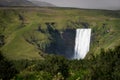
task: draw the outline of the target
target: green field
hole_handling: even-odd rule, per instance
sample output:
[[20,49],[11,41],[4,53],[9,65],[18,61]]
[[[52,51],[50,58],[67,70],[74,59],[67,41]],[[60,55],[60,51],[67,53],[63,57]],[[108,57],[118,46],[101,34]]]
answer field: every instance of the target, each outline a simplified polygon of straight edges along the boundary
[[[91,49],[89,54],[87,55],[92,54],[93,51],[96,54],[98,54],[101,48],[106,48],[104,49],[113,48],[120,44],[120,11],[100,10],[89,10],[85,9],[65,8],[41,8],[37,7],[33,8],[28,7],[30,8],[23,7],[25,8],[18,7],[14,8],[14,7],[9,8],[5,7],[7,8],[0,8],[0,35],[4,35],[4,40],[5,44],[0,48],[4,55],[9,59],[15,60],[22,59],[42,59],[42,56],[39,55],[45,53],[44,50],[45,47],[44,46],[48,45],[52,42],[51,41],[48,37],[49,37],[49,33],[47,33],[47,29],[45,23],[47,23],[54,22],[55,24],[54,28],[61,32],[66,29],[68,28],[75,29],[84,27],[85,26],[80,23],[84,23],[89,24],[89,27],[92,28],[92,35],[93,39],[91,41]],[[31,44],[26,41],[26,39],[30,40],[33,36],[40,46],[41,50],[40,48],[39,50],[34,42]],[[41,29],[45,31],[46,31],[46,33],[42,33],[38,31],[39,26],[41,26]]]

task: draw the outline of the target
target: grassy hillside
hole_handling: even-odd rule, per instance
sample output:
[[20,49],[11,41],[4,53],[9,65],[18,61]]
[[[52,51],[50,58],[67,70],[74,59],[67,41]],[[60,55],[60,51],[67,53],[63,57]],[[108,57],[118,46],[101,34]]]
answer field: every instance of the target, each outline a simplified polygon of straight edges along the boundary
[[[45,48],[47,44],[48,46],[53,40],[49,39],[50,36],[49,33],[47,33],[47,28],[45,23],[55,23],[54,28],[61,32],[66,29],[69,28],[74,29],[78,28],[82,28],[86,26],[86,25],[91,28],[92,28],[91,50],[89,54],[93,52],[98,53],[101,48],[106,48],[104,49],[113,48],[120,43],[120,11],[115,11],[95,10],[89,10],[65,8],[29,8],[25,8],[16,7],[18,8],[11,7],[13,8],[0,8],[0,35],[4,35],[5,44],[1,47],[1,50],[7,58],[12,59],[39,59],[43,58],[39,55],[46,52],[44,52],[44,46]],[[45,31],[46,33],[43,33],[39,31],[39,29]],[[40,47],[40,50],[37,45],[38,43]],[[31,43],[28,42],[30,41]]]

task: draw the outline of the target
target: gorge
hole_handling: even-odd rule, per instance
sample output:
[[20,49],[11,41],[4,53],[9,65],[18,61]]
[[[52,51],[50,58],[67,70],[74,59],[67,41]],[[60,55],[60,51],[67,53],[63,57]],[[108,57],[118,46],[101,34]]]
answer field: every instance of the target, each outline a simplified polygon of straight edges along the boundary
[[119,25],[120,25],[119,21],[119,11],[113,11],[93,10],[83,10],[79,9],[55,8],[29,8],[22,9],[24,8],[8,8],[4,9],[0,9],[0,18],[1,16],[0,23],[0,34],[1,38],[0,43],[2,45],[1,50],[7,58],[8,58],[12,60],[27,59],[42,59],[43,57],[44,56],[40,56],[45,53],[50,54],[55,54],[64,56],[70,59],[74,57],[74,52],[76,33],[76,29],[92,28],[90,51],[88,53],[85,58],[89,58],[91,54],[94,55],[99,54],[101,48],[106,49],[110,48],[111,49],[115,47],[120,42],[119,40],[120,38],[118,33],[120,32]]
[[[90,44],[91,30],[90,28],[85,28],[69,29],[69,28],[62,31],[58,31],[58,30],[53,28],[54,24],[53,26],[53,22],[51,23],[46,23],[47,28],[47,32],[51,35],[50,36],[49,38],[55,41],[53,42],[51,42],[48,47],[46,44],[46,49],[45,47],[44,51],[49,54],[54,54],[52,53],[59,55],[61,55],[69,59],[79,59],[77,60],[85,58],[86,55],[89,51]],[[44,31],[40,30],[40,32],[47,33]]]

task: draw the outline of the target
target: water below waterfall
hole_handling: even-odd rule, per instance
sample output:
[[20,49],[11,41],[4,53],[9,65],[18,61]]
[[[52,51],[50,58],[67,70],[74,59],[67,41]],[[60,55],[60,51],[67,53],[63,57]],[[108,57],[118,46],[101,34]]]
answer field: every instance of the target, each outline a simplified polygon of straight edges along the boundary
[[85,59],[84,58],[89,51],[90,44],[91,30],[92,29],[77,29],[76,32],[75,44],[74,55],[73,59],[79,59],[77,60],[81,59]]

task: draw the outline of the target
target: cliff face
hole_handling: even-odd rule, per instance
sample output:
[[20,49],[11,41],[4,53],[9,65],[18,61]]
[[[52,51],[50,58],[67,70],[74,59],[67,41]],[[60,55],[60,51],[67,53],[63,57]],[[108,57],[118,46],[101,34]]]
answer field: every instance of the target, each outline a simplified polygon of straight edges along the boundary
[[75,39],[76,34],[76,30],[74,29],[65,29],[67,30],[63,31],[63,35],[62,33],[64,43],[65,43],[66,48],[65,49],[65,53],[66,57],[71,58],[73,57],[74,53]]
[[51,23],[51,26],[49,22],[47,25],[47,29],[49,33],[51,36],[52,37],[50,37],[53,41],[49,47],[48,49],[47,47],[47,53],[51,53],[49,52],[57,54],[62,55],[68,58],[72,58],[74,54],[75,37],[76,31],[75,29],[70,29],[68,28],[62,31],[58,31],[58,30],[52,28],[52,25],[54,27]]

